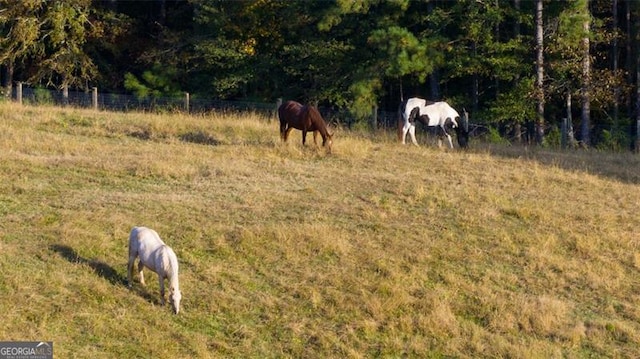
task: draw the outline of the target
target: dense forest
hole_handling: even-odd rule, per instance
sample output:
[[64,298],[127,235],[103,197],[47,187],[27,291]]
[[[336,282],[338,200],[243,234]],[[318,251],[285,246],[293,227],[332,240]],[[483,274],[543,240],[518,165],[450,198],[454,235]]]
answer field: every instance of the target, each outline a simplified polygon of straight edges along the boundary
[[353,116],[365,119],[374,107],[394,111],[403,98],[419,96],[434,100],[446,99],[456,107],[469,109],[473,122],[489,125],[500,135],[514,141],[528,140],[543,143],[557,138],[557,130],[563,122],[576,129],[571,144],[619,149],[632,148],[636,135],[636,123],[640,123],[640,75],[640,0],[450,0],[412,1],[354,0],[314,1],[254,0],[237,1],[187,0],[126,1],[120,0],[0,0],[0,79],[6,95],[18,81],[39,87],[85,89],[99,87],[102,92],[129,93],[139,96],[175,96],[188,91],[192,97],[272,102],[277,98],[292,99],[350,111]]

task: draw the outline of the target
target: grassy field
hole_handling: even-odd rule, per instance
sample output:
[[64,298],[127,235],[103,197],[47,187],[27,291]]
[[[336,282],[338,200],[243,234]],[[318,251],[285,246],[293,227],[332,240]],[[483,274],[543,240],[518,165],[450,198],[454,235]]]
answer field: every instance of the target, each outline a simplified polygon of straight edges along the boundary
[[[300,132],[293,132],[290,144],[280,143],[277,122],[256,115],[210,114],[200,116],[109,113],[0,103],[0,340],[53,341],[57,358],[185,358],[189,357],[292,358],[450,357],[569,358],[602,357],[631,358],[640,357],[640,156],[583,151],[557,152],[522,147],[494,148],[474,143],[469,151],[440,150],[431,145],[416,147],[397,144],[393,133],[366,134],[335,130],[333,154],[300,144]],[[155,228],[179,256],[183,308],[179,316],[159,305],[156,275],[148,272],[148,287],[126,287],[127,236],[135,224]]]

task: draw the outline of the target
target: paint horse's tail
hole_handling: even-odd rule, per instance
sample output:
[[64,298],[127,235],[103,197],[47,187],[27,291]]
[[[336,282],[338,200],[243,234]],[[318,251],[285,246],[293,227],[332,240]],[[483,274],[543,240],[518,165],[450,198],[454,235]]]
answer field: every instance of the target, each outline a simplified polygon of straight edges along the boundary
[[403,100],[400,104],[398,110],[398,126],[397,131],[398,139],[401,143],[402,141],[403,133],[404,121],[403,114],[406,108],[407,101]]

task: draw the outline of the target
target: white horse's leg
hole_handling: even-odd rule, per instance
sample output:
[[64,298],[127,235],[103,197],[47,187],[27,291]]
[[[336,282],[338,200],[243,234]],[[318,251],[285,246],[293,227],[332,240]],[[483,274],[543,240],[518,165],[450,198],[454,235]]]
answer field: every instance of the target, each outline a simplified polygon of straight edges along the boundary
[[417,146],[418,146],[418,144],[415,135],[415,125],[410,125],[409,129],[409,133],[411,137],[412,143]]
[[160,301],[161,305],[165,306],[165,294],[164,279],[160,274],[159,276],[158,275],[159,279],[160,297],[161,299]]
[[144,278],[143,270],[144,266],[141,260],[138,264],[138,272],[140,280],[141,285],[145,286],[146,284]]
[[131,287],[132,287],[132,283],[133,271],[134,264],[136,257],[137,256],[131,256],[130,254],[129,258],[127,270],[128,280],[128,286]]

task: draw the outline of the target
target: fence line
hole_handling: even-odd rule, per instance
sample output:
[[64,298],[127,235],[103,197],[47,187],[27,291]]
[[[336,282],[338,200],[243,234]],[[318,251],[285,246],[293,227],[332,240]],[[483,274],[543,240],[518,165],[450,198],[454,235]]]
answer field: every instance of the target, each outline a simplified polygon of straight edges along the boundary
[[[215,100],[191,97],[189,93],[184,93],[183,97],[148,97],[142,98],[132,95],[108,93],[100,93],[95,86],[89,91],[70,91],[66,89],[59,91],[37,88],[25,87],[19,81],[13,89],[11,98],[20,103],[41,104],[90,108],[111,111],[182,111],[190,113],[195,113],[211,111],[254,111],[272,118],[277,116],[277,109],[283,99],[278,99],[273,103],[239,101]],[[637,151],[640,149],[640,120],[628,126],[618,126],[596,125],[591,130],[592,146],[597,147],[601,145],[610,145],[617,146],[618,150],[628,147]],[[372,129],[380,129],[393,130],[397,129],[398,113],[389,111],[383,111],[374,106],[368,123]],[[319,110],[327,122],[351,128],[356,122],[356,118],[345,109],[326,108],[320,107]],[[545,132],[551,133],[555,129],[559,130],[558,146],[569,147],[575,146],[575,140],[568,131],[572,132],[564,118],[558,125],[548,125]],[[493,127],[476,124],[469,124],[473,136],[481,136],[489,131]],[[522,134],[518,138],[527,138],[531,131],[525,124],[522,128]],[[615,138],[622,133],[626,134],[626,139]],[[507,136],[505,132],[501,135]]]
[[[13,89],[11,98],[20,103],[66,106],[85,108],[91,108],[110,111],[182,111],[190,113],[198,113],[216,110],[227,111],[253,111],[275,118],[278,106],[282,103],[282,98],[273,103],[241,101],[216,100],[201,98],[195,98],[186,93],[181,97],[138,97],[133,95],[109,93],[101,93],[95,86],[89,91],[53,90],[27,87],[17,82],[17,86]],[[327,121],[350,127],[355,123],[355,118],[346,111],[320,107],[319,110]],[[389,125],[395,126],[395,117],[380,110],[376,115],[378,119],[378,126],[383,128]]]
[[114,111],[129,111],[133,110],[144,111],[151,111],[170,110],[190,112],[204,112],[214,110],[253,110],[270,114],[275,110],[275,103],[266,103],[235,101],[214,100],[195,98],[191,97],[189,93],[185,93],[183,97],[140,97],[124,94],[102,93],[95,87],[88,91],[71,91],[67,90],[57,91],[39,88],[24,87],[20,82],[13,90],[12,98],[21,103],[58,105]]

